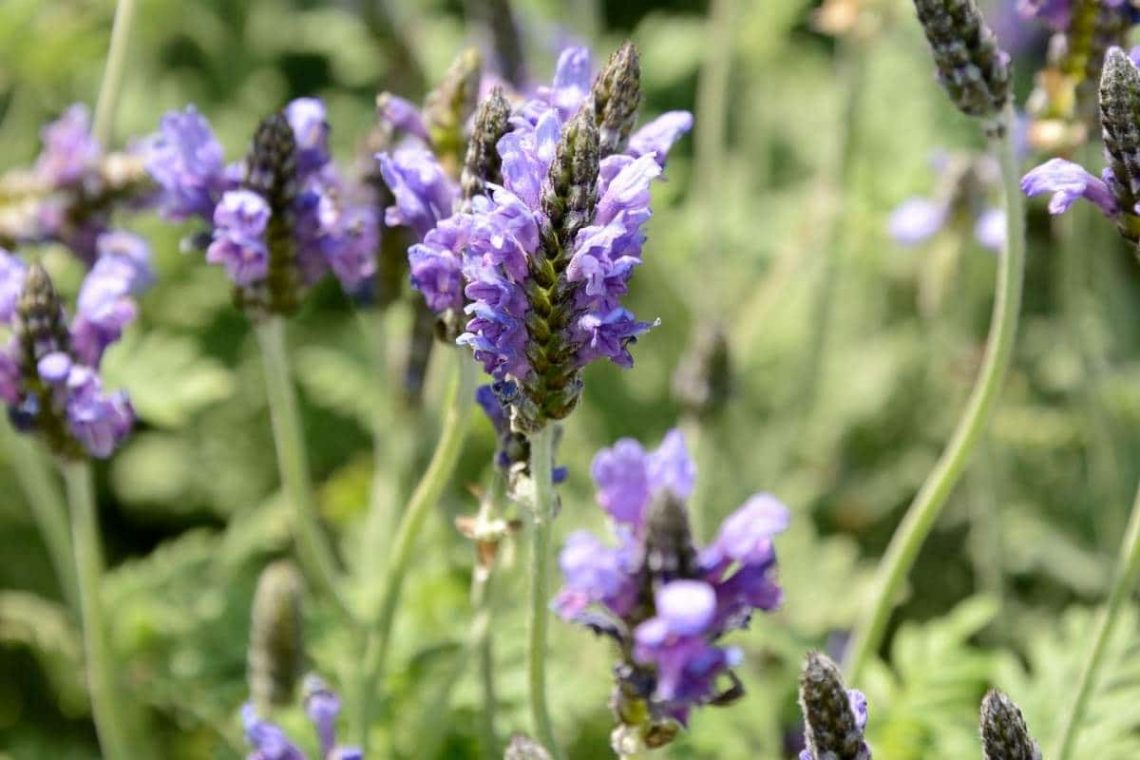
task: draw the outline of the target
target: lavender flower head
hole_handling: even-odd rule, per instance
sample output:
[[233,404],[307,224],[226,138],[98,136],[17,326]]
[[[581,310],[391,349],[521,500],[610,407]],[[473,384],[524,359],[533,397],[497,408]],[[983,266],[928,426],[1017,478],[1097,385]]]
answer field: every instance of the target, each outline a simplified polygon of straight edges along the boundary
[[1113,48],[1108,51],[1100,86],[1100,114],[1107,166],[1098,178],[1076,163],[1062,159],[1054,158],[1028,172],[1021,181],[1021,188],[1028,196],[1051,194],[1049,210],[1053,214],[1062,214],[1078,200],[1083,198],[1098,207],[1104,215],[1115,222],[1121,235],[1135,245],[1140,244],[1140,132],[1140,69],[1121,48]]
[[5,199],[3,212],[0,216],[0,243],[11,247],[52,242],[64,245],[89,266],[99,257],[96,248],[99,237],[110,229],[112,215],[120,207],[135,209],[146,205],[150,191],[141,159],[132,152],[106,153],[92,134],[88,109],[80,103],[69,107],[59,119],[41,129],[42,150],[31,169],[16,168],[0,176],[0,193]]
[[264,120],[256,133],[250,154],[243,163],[225,165],[223,151],[206,120],[191,106],[163,117],[159,132],[144,142],[147,170],[160,189],[157,206],[164,218],[174,221],[197,219],[209,228],[195,239],[208,238],[206,261],[223,266],[234,284],[237,302],[256,316],[265,313],[289,314],[298,307],[301,292],[331,271],[347,291],[356,291],[375,271],[375,253],[379,240],[378,222],[368,190],[348,183],[333,162],[328,146],[329,129],[323,104],[315,98],[300,98],[289,103],[283,111]]
[[775,579],[776,559],[772,538],[787,528],[788,510],[770,494],[756,494],[726,519],[714,541],[703,548],[693,544],[684,503],[693,490],[696,472],[680,431],[672,430],[655,451],[647,452],[634,440],[624,439],[597,454],[592,469],[599,504],[611,518],[617,544],[612,547],[584,530],[570,535],[559,557],[565,583],[552,605],[559,616],[615,638],[624,657],[617,668],[613,707],[621,724],[635,729],[648,747],[668,743],[679,725],[686,725],[693,706],[729,703],[743,692],[733,670],[743,659],[739,649],[720,645],[720,639],[730,631],[747,626],[753,612],[777,609],[783,597]]
[[992,117],[997,115],[1009,100],[1009,55],[998,47],[996,37],[985,21],[975,0],[915,0],[917,15],[930,45],[939,80],[955,105],[965,114],[977,117]]
[[867,699],[859,690],[845,688],[838,666],[824,654],[812,652],[807,655],[800,679],[800,702],[805,721],[805,738],[807,746],[799,755],[799,760],[871,760],[871,752],[863,737],[868,717]]
[[[320,678],[311,675],[306,677],[304,687],[304,700],[305,712],[312,723],[317,735],[319,751],[313,760],[362,760],[363,752],[359,748],[336,744],[335,723],[341,708],[339,697],[327,687]],[[246,760],[307,760],[306,755],[289,738],[280,727],[261,718],[252,703],[247,703],[240,709],[246,739],[253,749]]]
[[80,288],[76,313],[69,321],[48,274],[38,265],[28,266],[17,257],[0,248],[0,323],[9,328],[12,338],[0,350],[0,395],[17,430],[39,434],[56,455],[70,459],[86,455],[106,459],[125,438],[133,425],[134,413],[124,392],[105,393],[98,370],[104,351],[119,338],[138,312],[133,297],[151,282],[146,243],[131,234],[118,232],[102,234],[97,244],[101,254]]
[[510,129],[497,140],[496,180],[471,185],[488,192],[470,198],[470,210],[440,221],[411,252],[415,282],[431,305],[453,310],[462,307],[468,318],[459,344],[470,346],[484,367],[511,395],[500,398],[511,410],[512,425],[523,433],[570,414],[581,391],[581,370],[593,360],[608,359],[627,368],[633,361],[627,347],[653,324],[639,321],[620,304],[634,269],[639,265],[645,237],[642,229],[651,214],[649,184],[660,175],[668,148],[692,123],[688,114],[670,113],[634,132],[632,126],[640,93],[635,50],[625,45],[592,84],[588,53],[579,47],[562,53],[552,85],[518,106],[508,120]]
[[1021,711],[1009,697],[996,690],[990,690],[983,700],[980,712],[980,730],[983,742],[984,760],[1042,760],[1042,754],[1037,744],[1030,735]]
[[931,163],[936,171],[936,186],[933,197],[913,196],[903,201],[892,213],[888,221],[888,231],[892,239],[904,246],[914,246],[926,242],[951,223],[959,223],[972,229],[975,240],[986,249],[997,252],[1003,249],[1006,234],[1004,210],[994,204],[992,198],[1000,187],[1000,168],[992,157],[987,155],[948,155],[939,153]]

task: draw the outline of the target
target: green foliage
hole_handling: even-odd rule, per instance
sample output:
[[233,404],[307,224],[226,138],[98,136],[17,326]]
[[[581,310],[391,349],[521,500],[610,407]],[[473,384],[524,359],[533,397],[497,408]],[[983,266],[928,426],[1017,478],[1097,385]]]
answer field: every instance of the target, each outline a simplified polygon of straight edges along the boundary
[[[786,605],[727,639],[743,649],[745,697],[733,707],[704,709],[663,758],[787,759],[800,725],[794,686],[805,649],[836,647],[866,603],[876,560],[952,429],[979,364],[993,290],[994,262],[963,229],[948,229],[926,246],[906,250],[888,239],[886,218],[904,198],[937,192],[931,153],[980,149],[976,126],[953,111],[936,85],[908,1],[881,0],[884,24],[862,50],[816,32],[807,0],[737,1],[727,37],[718,36],[701,3],[599,2],[598,52],[630,34],[641,48],[646,112],[707,107],[700,77],[715,52],[730,62],[724,134],[683,141],[657,188],[645,259],[629,294],[636,313],[663,321],[635,347],[636,369],[590,368],[581,406],[566,424],[559,459],[570,468],[554,541],[580,528],[603,529],[588,477],[592,453],[623,435],[651,442],[679,421],[669,382],[697,323],[715,316],[727,326],[736,391],[723,415],[703,427],[698,455],[702,499],[721,518],[758,490],[772,491],[793,509],[793,527],[776,541]],[[910,577],[889,643],[860,685],[871,700],[869,736],[877,758],[978,758],[977,708],[987,687],[1001,688],[1016,701],[1045,749],[1080,666],[1092,620],[1085,607],[1102,599],[1140,466],[1140,301],[1137,265],[1104,220],[1074,208],[1072,246],[1032,203],[1030,267],[1022,335],[993,425]],[[287,507],[279,487],[259,356],[221,273],[178,248],[186,232],[144,216],[130,223],[153,242],[159,277],[130,333],[106,357],[107,383],[128,390],[141,421],[135,436],[98,475],[110,572],[105,591],[125,689],[148,713],[166,758],[240,757],[249,607],[257,574],[267,562],[292,550]],[[372,123],[375,93],[386,88],[415,100],[473,37],[456,2],[394,1],[394,29],[357,12],[374,4],[280,0],[145,0],[132,42],[116,143],[154,130],[162,111],[193,101],[211,119],[232,160],[242,155],[258,118],[291,96],[318,94],[328,102],[335,154],[348,161]],[[293,362],[321,514],[351,568],[384,562],[388,546],[365,546],[363,524],[371,494],[373,428],[392,436],[390,459],[424,465],[436,434],[443,379],[433,358],[422,411],[387,404],[405,355],[410,315],[398,305],[381,338],[373,312],[319,287],[290,328]],[[477,508],[466,487],[483,481],[494,441],[489,425],[475,421],[458,472],[419,540],[396,627],[375,740],[383,758],[476,758],[482,697],[468,647],[472,546],[453,529],[453,518]],[[96,756],[83,695],[80,642],[11,473],[4,467],[0,486],[0,745],[12,758]],[[25,165],[35,157],[39,126],[73,100],[94,100],[114,3],[8,0],[0,4],[0,168]],[[609,748],[612,644],[553,621],[550,707],[572,758],[605,757]],[[1117,628],[1075,757],[1117,760],[1140,757],[1140,677],[1135,610]],[[509,541],[498,576],[494,640],[499,738],[527,728],[523,556]],[[310,593],[304,607],[309,664],[344,694],[358,671],[362,644]],[[582,32],[594,4],[517,0],[536,80],[552,70],[554,23]],[[299,708],[273,716],[311,743]],[[386,469],[380,491],[385,496],[407,486]],[[355,599],[374,592],[367,577],[348,592]],[[604,23],[639,18],[629,30]]]

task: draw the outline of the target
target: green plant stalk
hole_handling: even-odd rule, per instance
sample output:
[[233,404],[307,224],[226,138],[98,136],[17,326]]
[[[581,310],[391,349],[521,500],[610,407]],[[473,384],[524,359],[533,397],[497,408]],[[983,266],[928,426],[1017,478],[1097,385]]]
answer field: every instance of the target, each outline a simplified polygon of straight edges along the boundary
[[116,670],[108,642],[100,595],[103,567],[92,471],[89,461],[83,459],[62,464],[71,516],[75,569],[78,585],[82,625],[87,686],[94,720],[102,753],[109,760],[130,760],[134,757],[119,697],[124,692],[115,681]]
[[838,135],[838,164],[834,180],[840,205],[832,220],[818,285],[812,309],[811,330],[799,389],[801,406],[805,419],[815,406],[821,377],[825,369],[829,340],[832,333],[835,289],[840,275],[840,261],[845,245],[851,234],[849,227],[851,183],[855,168],[860,131],[860,116],[866,82],[866,50],[858,40],[846,37],[839,41],[839,52],[837,64],[843,96],[843,116]]
[[114,119],[117,110],[125,68],[130,36],[134,18],[136,0],[118,0],[112,28],[109,50],[96,106],[92,130],[92,135],[107,149],[113,135]]
[[[487,760],[496,760],[502,756],[496,729],[496,698],[493,626],[496,600],[495,573],[501,562],[498,557],[489,567],[477,563],[472,576],[471,593],[471,603],[474,612],[470,632],[470,640],[476,654],[481,701],[480,724],[481,743],[480,754]],[[477,522],[485,522],[502,517],[505,494],[505,477],[503,471],[494,463],[490,492],[481,502]]]
[[546,700],[546,664],[549,609],[549,570],[555,498],[553,480],[553,455],[554,425],[548,424],[530,437],[530,472],[533,483],[533,521],[531,533],[531,580],[527,664],[529,704],[535,738],[557,758],[561,755],[555,740]]
[[64,599],[72,611],[78,614],[80,610],[66,502],[55,479],[48,458],[32,438],[22,436],[7,423],[0,423],[6,457],[31,509],[32,514],[49,554]]
[[318,521],[306,450],[286,347],[284,318],[271,316],[255,326],[255,330],[263,359],[268,401],[273,429],[279,471],[291,511],[291,526],[297,545],[300,562],[310,583],[320,592],[336,602],[346,616],[353,617],[352,609],[342,591],[343,585],[339,579],[336,559]]
[[416,540],[431,509],[438,501],[454,471],[463,446],[474,401],[477,367],[467,351],[456,349],[451,352],[457,366],[447,395],[441,433],[430,463],[416,487],[403,513],[388,555],[388,562],[381,586],[380,606],[367,637],[356,695],[356,707],[352,729],[355,742],[366,749],[367,730],[372,714],[372,699],[382,678],[389,653],[393,625],[403,584],[412,558]]
[[854,630],[854,637],[845,662],[845,672],[848,682],[857,683],[867,661],[879,648],[896,598],[920,550],[978,442],[999,392],[1012,356],[1023,289],[1025,249],[1024,228],[1024,205],[1019,185],[1019,171],[1011,136],[1013,132],[1013,110],[1008,105],[1001,115],[1002,136],[993,139],[1001,164],[1007,221],[1007,246],[1000,257],[992,319],[983,364],[964,412],[949,443],[899,525],[879,566],[873,602]]
[[1099,614],[1095,626],[1093,638],[1088,650],[1071,703],[1064,717],[1053,751],[1049,756],[1053,760],[1067,760],[1071,757],[1074,743],[1082,720],[1110,638],[1120,611],[1135,587],[1140,570],[1140,490],[1138,490],[1132,508],[1113,581],[1106,604]]

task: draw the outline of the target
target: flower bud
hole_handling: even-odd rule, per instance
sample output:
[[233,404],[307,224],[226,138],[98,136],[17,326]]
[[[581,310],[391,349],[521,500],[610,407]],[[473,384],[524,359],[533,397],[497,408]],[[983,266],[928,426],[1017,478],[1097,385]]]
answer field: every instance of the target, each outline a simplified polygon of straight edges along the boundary
[[696,577],[696,552],[693,544],[688,514],[684,503],[667,489],[657,495],[649,505],[646,517],[646,527],[644,569],[655,584],[661,583],[680,578]]
[[955,105],[967,115],[982,117],[994,116],[1004,107],[1009,97],[1009,55],[999,48],[994,34],[987,24],[974,0],[914,0],[917,14],[931,47],[939,79]]
[[809,760],[870,760],[872,754],[863,739],[863,730],[866,720],[866,702],[861,693],[845,688],[839,669],[827,656],[817,652],[810,652],[807,657],[800,677],[800,704],[805,718],[805,738],[808,748],[800,757]]
[[1106,158],[1111,173],[1104,178],[1120,210],[1118,226],[1125,237],[1134,243],[1140,242],[1140,221],[1136,215],[1136,203],[1140,195],[1140,107],[1140,72],[1121,48],[1112,48],[1107,55],[1100,85],[1100,113]]
[[995,690],[990,690],[983,699],[980,715],[980,724],[985,760],[1041,760],[1042,755],[1037,745],[1031,738],[1020,710],[1005,694]]
[[486,183],[501,184],[501,158],[497,149],[498,140],[509,130],[510,106],[500,88],[496,87],[486,99],[480,103],[476,112],[473,131],[467,147],[467,152],[461,180],[464,200],[468,200],[486,192]]
[[266,711],[272,706],[284,706],[292,703],[303,665],[304,652],[301,601],[302,583],[298,571],[291,562],[283,560],[268,565],[261,573],[253,600],[248,658],[248,676],[250,693],[259,710]]
[[599,134],[590,104],[585,104],[565,127],[542,190],[541,205],[549,221],[549,230],[543,230],[543,242],[547,255],[554,263],[556,269],[563,268],[569,260],[562,252],[568,252],[578,231],[588,223],[596,204],[597,182],[599,170]]
[[624,151],[629,136],[636,120],[636,113],[641,100],[640,71],[638,52],[632,42],[627,41],[611,55],[610,59],[593,84],[592,93],[599,132],[599,150],[602,157]]
[[721,325],[708,325],[698,329],[692,344],[682,359],[673,378],[673,394],[686,412],[699,418],[703,418],[715,415],[723,409],[732,394],[732,369],[726,333]]
[[477,49],[469,49],[462,52],[450,66],[440,83],[425,99],[423,116],[433,150],[449,175],[454,177],[458,175],[462,159],[465,154],[465,127],[476,106],[482,67],[481,57]]

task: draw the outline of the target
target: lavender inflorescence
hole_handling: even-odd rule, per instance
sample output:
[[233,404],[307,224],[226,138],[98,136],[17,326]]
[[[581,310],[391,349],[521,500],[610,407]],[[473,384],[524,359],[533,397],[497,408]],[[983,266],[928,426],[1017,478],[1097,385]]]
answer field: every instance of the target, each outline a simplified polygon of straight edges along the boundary
[[932,50],[939,80],[956,106],[967,115],[978,117],[993,117],[1001,111],[1009,99],[1009,55],[999,48],[994,34],[987,24],[974,0],[915,0],[916,11]]
[[616,668],[612,706],[619,722],[649,748],[669,742],[695,706],[728,704],[741,695],[744,688],[733,672],[743,656],[737,648],[720,646],[720,639],[730,631],[746,626],[754,612],[774,610],[783,596],[774,576],[776,561],[772,538],[787,527],[788,510],[769,494],[756,494],[725,520],[716,539],[704,548],[694,544],[684,503],[694,487],[695,471],[680,431],[673,430],[656,451],[646,452],[636,441],[625,439],[596,455],[592,470],[598,502],[612,520],[618,546],[610,547],[586,531],[569,535],[559,560],[566,582],[553,604],[560,617],[609,636],[617,643],[621,658]]
[[191,238],[195,246],[206,248],[207,261],[224,266],[234,285],[236,303],[255,318],[295,312],[305,289],[331,270],[347,291],[354,292],[375,272],[379,230],[369,187],[346,181],[330,157],[324,105],[317,99],[303,98],[290,102],[283,111],[267,116],[257,129],[249,156],[242,162],[224,165],[224,154],[207,121],[192,107],[165,115],[158,133],[147,139],[144,146],[148,171],[159,186],[158,209],[167,220],[178,221],[195,218],[208,224],[208,231]]
[[1121,48],[1111,48],[1107,54],[1100,87],[1100,116],[1104,139],[1107,166],[1100,177],[1096,177],[1076,163],[1060,158],[1051,159],[1027,173],[1021,181],[1022,191],[1031,196],[1051,192],[1049,211],[1054,214],[1064,213],[1077,200],[1083,198],[1097,206],[1105,216],[1114,221],[1121,235],[1135,246],[1140,245],[1140,209],[1136,206],[1140,195],[1140,70]]
[[153,188],[144,169],[142,157],[135,151],[107,152],[91,134],[89,112],[83,104],[76,104],[69,107],[59,119],[45,126],[41,133],[42,149],[32,169],[13,169],[0,177],[0,245],[13,249],[33,244],[58,243],[67,247],[90,267],[98,257],[98,239],[112,229],[111,221],[116,209],[123,206],[142,210],[152,202]]
[[48,272],[39,264],[26,265],[21,259],[0,248],[0,322],[11,330],[11,339],[0,351],[0,397],[8,405],[9,417],[17,429],[38,434],[56,455],[69,460],[86,455],[107,458],[129,433],[135,416],[124,392],[106,393],[98,370],[105,350],[119,338],[138,313],[134,299],[152,280],[149,264],[149,250],[143,240],[126,232],[102,233],[97,242],[98,257],[80,287],[75,316],[69,319]]
[[[497,141],[502,185],[490,184],[491,195],[471,197],[470,210],[441,220],[410,253],[415,283],[436,311],[464,309],[469,317],[459,343],[467,345],[498,382],[502,402],[511,409],[513,426],[521,432],[531,432],[570,413],[581,391],[581,368],[597,358],[606,358],[628,367],[633,361],[626,347],[650,326],[619,306],[645,237],[640,229],[649,216],[649,182],[660,174],[668,148],[692,123],[688,114],[671,112],[630,135],[633,113],[640,96],[635,52],[626,45],[592,85],[587,51],[574,47],[561,55],[553,83],[516,107],[508,122],[512,128]],[[608,135],[604,151],[598,127],[604,123]],[[625,142],[625,152],[608,154]]]
[[281,560],[267,566],[261,573],[253,600],[248,653],[248,674],[249,688],[253,703],[261,709],[291,704],[294,698],[297,683],[304,665],[304,645],[301,600],[302,584],[299,572],[290,561]]
[[859,690],[845,688],[838,666],[823,653],[812,652],[807,655],[800,677],[800,705],[804,716],[806,749],[799,754],[799,760],[871,760],[871,752],[863,736],[868,717],[867,700]]
[[1042,760],[1042,754],[1037,744],[1032,739],[1020,710],[1008,696],[996,690],[990,690],[986,695],[981,705],[980,718],[980,728],[984,752],[984,760]]

